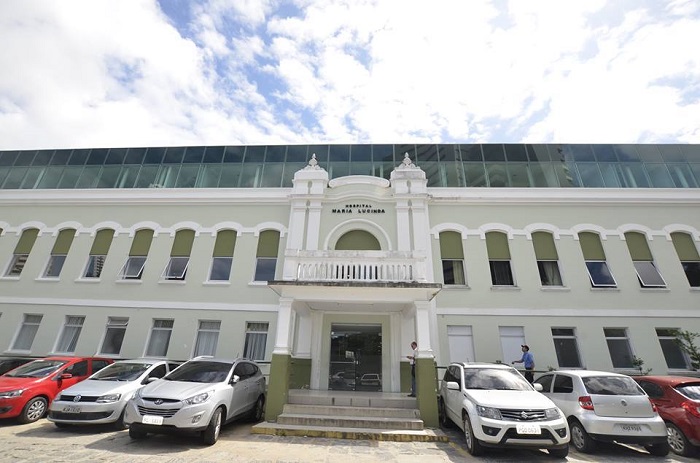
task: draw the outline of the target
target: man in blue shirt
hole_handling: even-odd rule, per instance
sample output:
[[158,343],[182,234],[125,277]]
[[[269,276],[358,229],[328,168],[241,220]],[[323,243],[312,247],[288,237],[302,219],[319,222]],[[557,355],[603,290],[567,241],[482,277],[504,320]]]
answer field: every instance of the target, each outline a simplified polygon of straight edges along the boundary
[[531,384],[534,380],[534,376],[533,371],[535,367],[534,358],[533,354],[529,352],[529,345],[521,345],[521,349],[523,353],[521,359],[513,361],[512,364],[519,363],[523,363],[526,370],[524,376]]

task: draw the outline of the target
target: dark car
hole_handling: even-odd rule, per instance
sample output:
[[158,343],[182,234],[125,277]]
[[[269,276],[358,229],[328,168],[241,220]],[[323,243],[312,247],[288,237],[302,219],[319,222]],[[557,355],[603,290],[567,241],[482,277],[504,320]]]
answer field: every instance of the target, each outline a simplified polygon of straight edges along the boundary
[[35,359],[33,358],[11,357],[0,357],[0,375],[4,374],[9,371]]
[[656,406],[659,414],[664,420],[667,426],[669,446],[674,453],[684,456],[690,456],[696,453],[700,444],[700,378],[673,376],[642,376],[634,378],[646,392]]

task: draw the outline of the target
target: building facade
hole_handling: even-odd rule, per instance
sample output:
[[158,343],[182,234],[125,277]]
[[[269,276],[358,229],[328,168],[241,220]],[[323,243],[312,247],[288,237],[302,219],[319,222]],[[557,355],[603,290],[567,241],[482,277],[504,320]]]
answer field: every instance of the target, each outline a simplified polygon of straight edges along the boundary
[[0,351],[5,355],[96,354],[125,358],[148,356],[183,360],[198,355],[245,356],[262,362],[269,376],[268,418],[275,419],[290,388],[409,391],[411,342],[416,339],[419,403],[428,423],[435,421],[434,397],[436,369],[454,360],[510,362],[520,358],[520,345],[529,344],[539,370],[563,367],[614,371],[695,374],[686,355],[674,344],[674,329],[700,332],[700,146],[688,145],[304,145],[0,151]]

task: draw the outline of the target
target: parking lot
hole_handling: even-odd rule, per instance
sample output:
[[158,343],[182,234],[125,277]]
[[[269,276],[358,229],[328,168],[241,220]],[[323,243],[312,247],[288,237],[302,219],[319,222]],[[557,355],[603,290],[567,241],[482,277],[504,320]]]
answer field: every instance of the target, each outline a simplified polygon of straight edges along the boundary
[[[284,462],[328,462],[339,463],[347,461],[366,462],[455,462],[472,461],[491,462],[556,461],[544,452],[516,450],[492,451],[479,458],[470,457],[464,447],[461,434],[455,429],[445,430],[450,438],[449,443],[408,443],[344,440],[295,437],[279,437],[250,434],[250,424],[233,423],[224,427],[219,441],[211,447],[204,447],[196,437],[184,436],[150,436],[147,440],[131,441],[127,431],[114,431],[108,426],[67,429],[58,429],[44,418],[35,423],[20,425],[11,420],[0,421],[0,462],[37,462],[42,461],[65,462],[191,462]],[[700,460],[679,457],[671,455],[665,458],[652,457],[641,449],[617,445],[603,446],[594,456],[570,452],[567,462],[695,462]]]

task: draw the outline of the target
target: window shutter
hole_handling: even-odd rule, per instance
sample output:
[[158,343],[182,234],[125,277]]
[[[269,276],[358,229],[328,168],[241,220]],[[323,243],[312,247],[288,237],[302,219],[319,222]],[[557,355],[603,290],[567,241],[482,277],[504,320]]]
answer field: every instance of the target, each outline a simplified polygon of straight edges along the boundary
[[675,232],[671,234],[672,241],[678,255],[680,261],[700,261],[700,255],[694,242],[691,235],[681,232]]
[[130,251],[129,256],[147,257],[151,245],[154,231],[150,229],[144,229],[137,231],[134,237]]
[[464,258],[461,234],[453,231],[441,232],[439,236],[440,244],[441,259],[462,259]]
[[110,229],[102,229],[96,233],[94,241],[90,251],[90,255],[107,255],[113,239],[114,234],[114,230]]
[[259,238],[257,252],[256,257],[276,258],[278,254],[279,238],[279,232],[275,230],[267,230],[260,233]]
[[234,252],[237,235],[235,230],[222,230],[217,233],[217,236],[214,248],[213,257],[232,257]]
[[507,236],[505,233],[497,232],[490,232],[486,234],[486,239],[487,251],[489,259],[510,259],[510,255]]
[[171,253],[171,257],[188,257],[190,256],[193,243],[195,236],[194,230],[188,230],[181,230],[176,233],[175,239],[172,248]]
[[35,242],[39,232],[39,230],[35,228],[24,230],[16,247],[14,254],[29,254]]
[[585,260],[605,261],[606,259],[600,238],[598,234],[590,232],[581,232],[579,235],[579,240],[583,254]]
[[60,231],[57,237],[52,250],[51,255],[64,255],[68,254],[71,245],[75,235],[76,229],[65,229]]
[[637,232],[627,232],[625,235],[626,242],[633,261],[653,261],[653,260],[645,235]]
[[547,232],[536,232],[532,234],[532,239],[537,261],[538,260],[558,260],[558,255],[552,234]]

